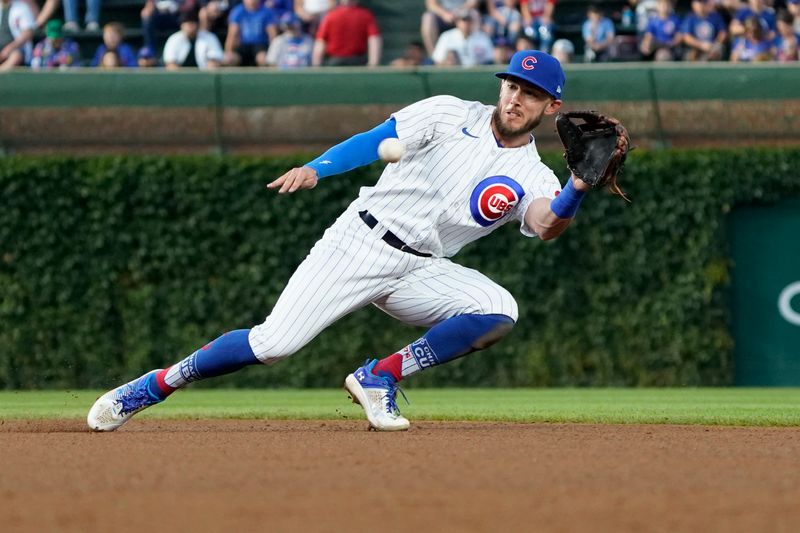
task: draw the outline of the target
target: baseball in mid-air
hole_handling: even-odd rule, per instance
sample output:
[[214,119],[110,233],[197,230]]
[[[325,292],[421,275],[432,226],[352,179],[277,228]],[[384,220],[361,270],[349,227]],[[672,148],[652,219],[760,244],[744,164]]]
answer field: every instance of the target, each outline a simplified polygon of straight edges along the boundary
[[386,138],[378,145],[378,154],[382,161],[391,163],[399,161],[402,157],[405,151],[405,144],[397,138]]

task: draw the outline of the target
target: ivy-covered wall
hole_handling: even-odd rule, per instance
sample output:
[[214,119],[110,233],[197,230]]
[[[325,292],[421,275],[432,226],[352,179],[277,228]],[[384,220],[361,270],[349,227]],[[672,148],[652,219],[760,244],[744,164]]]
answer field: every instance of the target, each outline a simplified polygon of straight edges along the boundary
[[[358,187],[374,182],[381,168],[377,165],[325,180],[314,190],[281,197],[263,186],[302,159],[190,158],[119,158],[5,158],[0,171],[0,388],[105,388],[176,360],[229,329],[249,327],[264,320],[289,276],[324,230],[357,194]],[[513,223],[465,249],[455,260],[480,270],[509,289],[519,302],[521,320],[503,341],[488,350],[414,377],[412,386],[714,385],[731,383],[731,341],[725,297],[730,266],[726,241],[726,214],[737,205],[800,195],[800,149],[633,152],[621,181],[634,202],[629,205],[601,191],[586,199],[573,226],[555,241],[544,243],[522,237]],[[341,320],[292,358],[271,367],[253,367],[209,385],[335,387],[364,357],[385,355],[418,337],[423,331],[394,321],[370,307]],[[555,169],[565,168],[559,154],[549,152],[544,159]]]

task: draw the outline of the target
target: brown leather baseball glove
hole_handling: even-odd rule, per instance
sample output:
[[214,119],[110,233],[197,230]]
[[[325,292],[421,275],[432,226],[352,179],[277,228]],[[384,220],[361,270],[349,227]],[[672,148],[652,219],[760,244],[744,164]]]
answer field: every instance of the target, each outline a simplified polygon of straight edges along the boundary
[[629,135],[625,127],[615,118],[602,115],[594,111],[573,111],[556,115],[556,130],[565,149],[564,155],[568,167],[575,176],[593,187],[599,188],[608,187],[611,192],[620,196],[627,201],[630,201],[617,183],[617,177],[621,172],[628,153],[631,148]]

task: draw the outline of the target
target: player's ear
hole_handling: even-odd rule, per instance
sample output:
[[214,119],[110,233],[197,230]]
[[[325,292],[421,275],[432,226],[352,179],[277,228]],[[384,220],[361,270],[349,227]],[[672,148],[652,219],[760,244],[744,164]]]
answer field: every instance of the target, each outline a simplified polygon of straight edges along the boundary
[[545,114],[550,115],[554,114],[558,112],[562,104],[562,100],[552,100],[545,109]]

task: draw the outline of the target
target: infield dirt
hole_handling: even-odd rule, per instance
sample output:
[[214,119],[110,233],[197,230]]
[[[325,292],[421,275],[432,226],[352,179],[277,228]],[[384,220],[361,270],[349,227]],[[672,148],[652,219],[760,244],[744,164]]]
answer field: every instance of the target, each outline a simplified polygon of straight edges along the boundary
[[4,531],[383,531],[423,532],[457,531],[726,532],[792,532],[800,530],[800,428],[745,428],[686,426],[511,424],[416,422],[408,433],[390,434],[366,432],[366,422],[210,421],[135,420],[115,433],[91,434],[80,421],[0,421],[0,528]]

